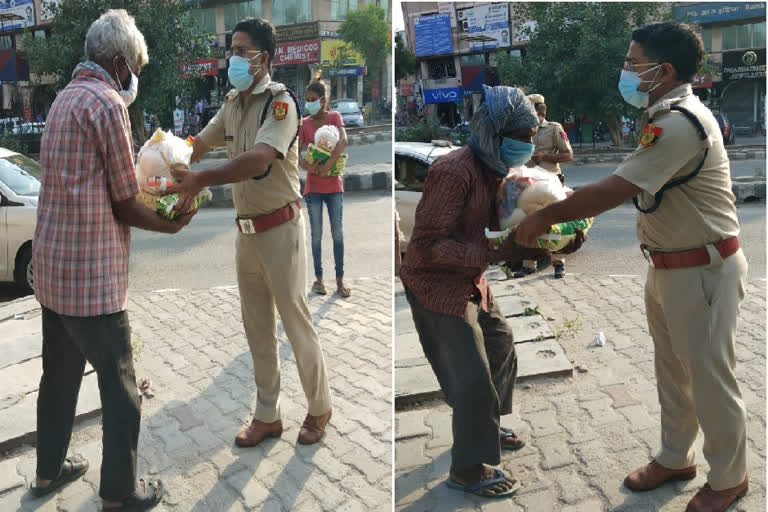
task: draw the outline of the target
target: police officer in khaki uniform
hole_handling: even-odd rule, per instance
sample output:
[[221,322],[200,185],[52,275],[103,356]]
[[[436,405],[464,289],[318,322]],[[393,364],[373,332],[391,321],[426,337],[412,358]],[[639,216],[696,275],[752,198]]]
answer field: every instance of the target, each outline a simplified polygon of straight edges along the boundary
[[239,233],[236,245],[236,265],[244,326],[252,355],[257,392],[257,402],[253,422],[236,436],[238,446],[254,446],[268,436],[277,437],[282,431],[280,412],[280,370],[275,313],[277,309],[294,352],[302,386],[308,401],[309,410],[299,435],[299,442],[305,444],[317,442],[323,434],[331,415],[331,401],[324,360],[318,336],[313,326],[306,296],[307,292],[305,228],[300,206],[297,133],[300,121],[297,105],[292,93],[282,84],[271,81],[268,71],[275,52],[275,28],[265,20],[250,18],[237,24],[233,32],[229,77],[235,89],[228,94],[221,109],[194,141],[192,161],[197,161],[213,147],[226,146],[229,161],[220,167],[200,172],[176,171],[175,175],[182,179],[179,210],[183,210],[202,187],[231,183]]
[[[538,166],[556,174],[563,184],[564,178],[559,164],[573,160],[573,152],[567,134],[560,123],[547,121],[546,116],[547,107],[543,96],[539,94],[532,94],[527,97],[535,107],[540,124],[535,140],[535,152],[531,159],[526,165],[530,167]],[[552,254],[552,260],[555,278],[563,278],[565,274],[565,256],[561,254]],[[535,260],[524,260],[522,269],[514,274],[514,278],[519,278],[535,273],[537,266]]]
[[661,413],[661,447],[653,461],[628,475],[623,484],[635,492],[653,489],[671,480],[687,480],[695,477],[694,444],[700,426],[704,436],[704,454],[710,466],[706,484],[688,504],[687,512],[722,512],[747,492],[746,455],[746,412],[735,374],[734,340],[740,303],[744,296],[747,264],[738,242],[739,224],[732,192],[728,157],[716,119],[692,92],[691,82],[703,59],[704,49],[700,36],[687,25],[668,21],[634,30],[619,87],[625,101],[646,110],[639,146],[609,178],[580,189],[568,198],[526,217],[515,235],[520,243],[530,242],[553,223],[594,216],[634,197],[638,211],[637,230],[642,249],[650,263],[645,293],[647,319],[655,350],[655,366]]

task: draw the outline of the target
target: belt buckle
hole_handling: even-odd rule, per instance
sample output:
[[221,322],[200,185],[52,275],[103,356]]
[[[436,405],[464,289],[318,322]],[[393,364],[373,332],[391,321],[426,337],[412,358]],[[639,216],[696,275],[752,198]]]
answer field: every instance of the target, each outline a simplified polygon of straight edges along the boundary
[[641,243],[640,248],[642,253],[644,257],[648,262],[652,268],[656,268],[655,267],[650,251],[648,251],[647,246]]
[[238,224],[240,228],[241,233],[246,234],[254,234],[255,232],[251,219],[237,219]]

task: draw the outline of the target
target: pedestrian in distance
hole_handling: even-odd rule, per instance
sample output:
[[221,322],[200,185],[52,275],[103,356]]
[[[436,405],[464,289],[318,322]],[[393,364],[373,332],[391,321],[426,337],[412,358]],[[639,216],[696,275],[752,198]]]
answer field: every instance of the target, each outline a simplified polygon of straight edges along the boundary
[[439,158],[429,168],[415,216],[415,226],[400,271],[420,342],[452,410],[453,445],[448,486],[484,497],[503,497],[513,495],[519,486],[516,478],[493,466],[500,464],[501,449],[518,450],[525,444],[513,431],[500,425],[500,416],[511,413],[517,368],[517,361],[512,330],[493,298],[484,274],[489,264],[535,258],[545,251],[522,248],[510,237],[497,249],[489,248],[484,228],[498,229],[499,221],[495,203],[499,187],[509,168],[524,165],[534,153],[533,139],[539,124],[534,108],[523,92],[516,88],[484,86],[484,101],[471,120],[471,137],[467,146]]
[[[320,295],[325,295],[326,291],[323,281],[322,252],[323,218],[323,203],[327,208],[333,244],[337,293],[344,298],[351,296],[351,291],[344,283],[343,195],[344,191],[342,175],[329,176],[330,172],[347,146],[347,138],[342,117],[338,112],[328,110],[328,85],[318,77],[307,86],[305,110],[308,114],[303,120],[299,133],[300,151],[300,166],[307,171],[304,193],[310,222],[311,242],[312,254],[316,280],[311,290]],[[323,163],[314,162],[310,164],[303,155],[309,144],[314,143],[315,134],[319,128],[328,125],[335,126],[339,132],[339,139],[329,158]]]
[[91,25],[85,39],[85,61],[76,66],[70,83],[58,94],[50,110],[41,143],[41,185],[33,247],[34,289],[42,308],[43,338],[42,360],[43,368],[37,407],[37,478],[31,492],[38,497],[49,493],[87,473],[89,461],[66,456],[86,361],[96,370],[102,407],[103,451],[99,492],[104,510],[146,510],[160,503],[164,490],[160,480],[136,479],[137,448],[141,415],[133,362],[130,327],[126,311],[131,227],[174,234],[188,224],[194,213],[182,215],[173,221],[163,219],[136,199],[139,189],[134,169],[134,154],[128,108],[138,94],[138,76],[148,60],[145,38],[125,10],[109,10]]
[[579,189],[568,198],[529,215],[519,226],[516,239],[527,244],[546,231],[549,224],[594,216],[618,206],[632,198],[638,211],[637,230],[641,250],[650,263],[645,290],[646,315],[655,350],[655,368],[661,412],[661,448],[651,462],[628,475],[623,484],[632,491],[647,491],[674,480],[690,480],[696,476],[694,443],[700,426],[704,436],[704,455],[710,465],[707,482],[687,505],[686,512],[722,512],[748,491],[746,417],[744,403],[735,374],[734,344],[740,303],[744,297],[747,263],[738,241],[739,225],[731,184],[729,160],[716,119],[693,93],[691,83],[704,58],[704,44],[693,27],[673,21],[648,25],[634,30],[619,83],[620,93],[629,104],[644,109],[639,146],[607,179]]
[[[560,167],[560,163],[568,162],[573,160],[573,152],[567,134],[560,123],[547,121],[546,116],[547,108],[544,97],[539,94],[532,94],[527,97],[535,107],[540,124],[535,139],[535,151],[531,159],[526,165],[530,167],[540,167],[557,175],[563,185],[565,184],[564,176]],[[555,253],[551,258],[554,271],[554,277],[558,279],[565,277],[565,255],[561,253]],[[521,269],[514,274],[513,278],[521,278],[536,272],[537,268],[537,261],[525,260]]]
[[252,356],[257,393],[253,422],[236,435],[237,446],[253,447],[268,437],[279,437],[283,430],[280,405],[280,366],[275,308],[279,314],[288,339],[293,349],[302,386],[308,402],[308,411],[298,436],[298,443],[313,444],[320,440],[331,417],[331,399],[323,353],[307,302],[305,225],[300,210],[300,200],[297,141],[301,121],[295,95],[282,84],[271,80],[269,72],[275,54],[276,40],[275,27],[261,18],[248,18],[236,24],[233,33],[228,75],[234,89],[227,94],[220,110],[195,139],[191,161],[197,161],[214,147],[227,146],[228,162],[218,167],[198,172],[181,169],[175,171],[175,177],[181,179],[178,210],[182,211],[204,187],[231,183],[234,205],[237,213],[236,268],[244,327]]

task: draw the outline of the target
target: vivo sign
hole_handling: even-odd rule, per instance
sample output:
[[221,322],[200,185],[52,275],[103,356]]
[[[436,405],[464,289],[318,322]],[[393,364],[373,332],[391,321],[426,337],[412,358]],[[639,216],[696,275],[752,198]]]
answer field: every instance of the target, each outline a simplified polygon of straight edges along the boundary
[[457,102],[462,100],[462,92],[461,88],[457,87],[455,88],[427,89],[424,90],[424,100],[425,104],[443,103],[450,102]]

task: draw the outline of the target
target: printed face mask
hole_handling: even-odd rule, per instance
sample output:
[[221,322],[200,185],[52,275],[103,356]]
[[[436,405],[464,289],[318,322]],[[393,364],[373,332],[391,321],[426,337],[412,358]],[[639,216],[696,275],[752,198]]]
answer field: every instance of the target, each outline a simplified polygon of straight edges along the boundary
[[655,85],[647,91],[638,91],[637,89],[640,84],[646,82],[653,82],[653,80],[641,80],[640,76],[643,75],[660,67],[660,64],[649,69],[642,73],[638,73],[633,71],[622,70],[618,86],[620,94],[627,103],[638,108],[647,108],[649,101],[649,93],[661,84],[660,83]]
[[535,150],[535,145],[510,138],[504,137],[500,148],[500,158],[508,168],[521,166],[530,160]]
[[229,80],[236,89],[241,92],[248,90],[253,83],[254,75],[259,73],[261,69],[261,65],[258,66],[254,74],[250,74],[249,69],[251,65],[251,60],[258,57],[261,53],[261,52],[250,60],[239,56],[234,56],[230,58],[228,73]]

